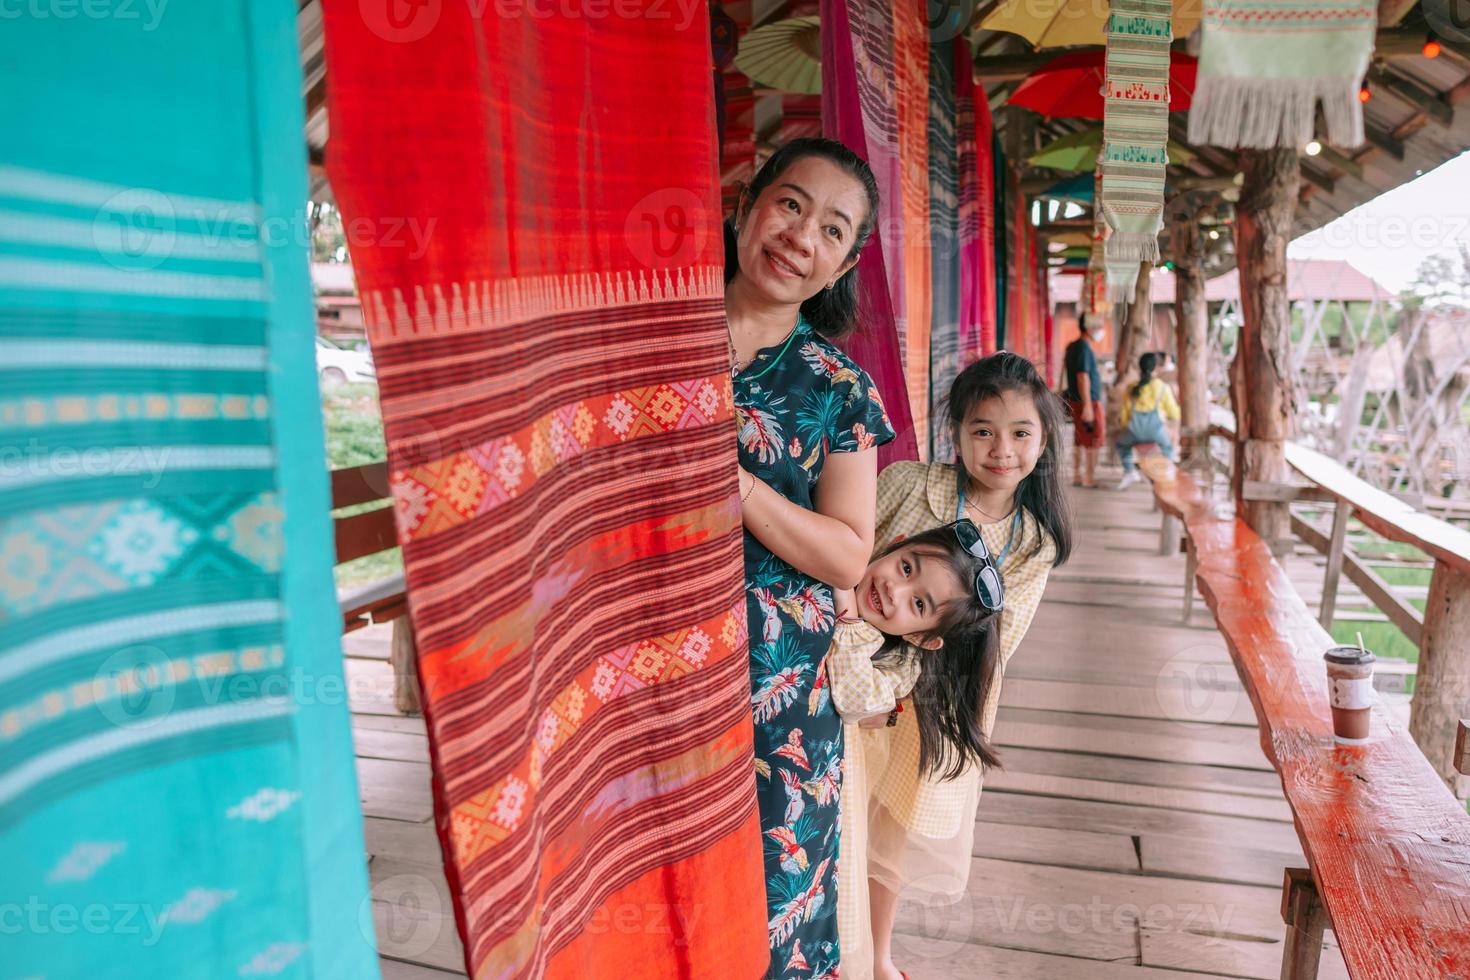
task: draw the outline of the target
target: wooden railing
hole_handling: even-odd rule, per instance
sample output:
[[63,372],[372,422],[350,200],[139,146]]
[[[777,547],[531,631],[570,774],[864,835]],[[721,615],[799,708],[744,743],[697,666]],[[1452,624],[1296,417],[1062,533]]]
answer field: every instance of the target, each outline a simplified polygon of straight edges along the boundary
[[[1458,723],[1470,704],[1470,532],[1432,515],[1370,485],[1327,456],[1294,443],[1286,443],[1286,460],[1304,484],[1272,485],[1246,482],[1242,489],[1248,500],[1311,501],[1333,509],[1331,529],[1320,528],[1294,513],[1290,524],[1296,537],[1327,558],[1318,621],[1329,631],[1335,618],[1341,577],[1345,575],[1419,650],[1417,665],[1384,663],[1379,673],[1397,673],[1415,676],[1410,732],[1438,773],[1462,800],[1470,793],[1470,783],[1457,770],[1454,750]],[[1354,518],[1383,538],[1419,549],[1433,562],[1426,612],[1421,613],[1347,544],[1348,523]],[[1211,434],[1233,441],[1234,421],[1228,412],[1217,409],[1211,415]]]
[[[332,507],[338,509],[388,501],[388,506],[334,519],[336,565],[389,550],[397,546],[386,462],[331,471]],[[338,593],[345,634],[372,623],[393,622],[391,662],[393,668],[395,705],[405,713],[419,712],[420,704],[414,662],[414,640],[408,614],[404,575],[400,572],[382,580]]]
[[[1353,980],[1410,980],[1470,976],[1470,818],[1410,736],[1379,707],[1374,707],[1368,743],[1349,745],[1334,742],[1323,652],[1335,642],[1302,601],[1269,545],[1236,515],[1232,502],[1214,500],[1189,476],[1157,457],[1139,463],[1153,482],[1155,498],[1170,520],[1181,522],[1188,546],[1188,571],[1210,607],[1256,713],[1262,748],[1279,774],[1309,868],[1286,870],[1282,910],[1288,929],[1281,975],[1284,980],[1311,980],[1316,974],[1324,929],[1330,924]],[[1462,749],[1456,761],[1470,769],[1463,750],[1465,726],[1459,722]]]

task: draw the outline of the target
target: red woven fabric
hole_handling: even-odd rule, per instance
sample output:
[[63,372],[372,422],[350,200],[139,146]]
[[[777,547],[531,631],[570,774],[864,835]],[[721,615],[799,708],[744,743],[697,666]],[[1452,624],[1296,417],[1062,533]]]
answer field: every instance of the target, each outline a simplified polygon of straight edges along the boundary
[[[328,173],[344,215],[376,361],[433,764],[436,818],[471,977],[758,977],[768,962],[757,816],[728,352],[724,321],[709,27],[704,9],[650,3],[641,15],[532,16],[474,4],[421,4],[406,24],[363,16],[392,5],[326,4],[331,136]],[[404,236],[353,241],[353,220],[400,221]]]
[[918,0],[898,0],[892,6],[893,30],[894,97],[896,109],[903,231],[901,261],[905,283],[903,296],[904,312],[905,374],[920,459],[927,459],[929,447],[930,381],[930,349],[932,310],[928,120],[928,36],[924,4]]

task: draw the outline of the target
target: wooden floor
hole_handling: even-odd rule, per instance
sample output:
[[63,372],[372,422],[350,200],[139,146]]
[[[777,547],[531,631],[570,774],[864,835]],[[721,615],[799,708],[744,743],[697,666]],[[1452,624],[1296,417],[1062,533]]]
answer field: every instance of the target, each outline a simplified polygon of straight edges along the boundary
[[[1073,490],[1079,546],[1070,563],[1054,573],[1034,624],[1007,671],[997,732],[1006,768],[989,776],[981,799],[968,900],[943,909],[902,908],[894,958],[913,980],[1004,978],[1019,980],[1172,980],[1217,976],[1272,980],[1279,976],[1284,929],[1280,913],[1283,868],[1304,865],[1278,779],[1262,754],[1251,708],[1203,602],[1196,601],[1193,625],[1182,623],[1183,557],[1158,555],[1160,522],[1146,485],[1126,490]],[[386,980],[427,980],[462,974],[462,958],[432,827],[426,740],[421,720],[392,710],[387,629],[377,626],[345,637],[377,933]],[[1321,563],[1301,554],[1287,564],[1310,605],[1320,593]],[[1320,975],[1325,980],[1347,977],[1329,932]],[[1116,483],[1116,470],[1099,475]]]

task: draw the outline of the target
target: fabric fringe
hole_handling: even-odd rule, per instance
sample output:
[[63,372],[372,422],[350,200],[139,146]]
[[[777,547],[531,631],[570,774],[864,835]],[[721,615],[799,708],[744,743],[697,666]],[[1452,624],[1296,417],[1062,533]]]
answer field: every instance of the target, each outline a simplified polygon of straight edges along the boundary
[[1160,251],[1158,243],[1157,233],[1147,233],[1115,230],[1105,242],[1105,253],[1108,261],[1124,261],[1157,263],[1160,259]]
[[1107,286],[1107,298],[1110,303],[1119,304],[1128,304],[1132,302],[1136,288],[1136,280],[1128,282],[1122,282],[1110,281]]
[[1353,76],[1300,79],[1247,78],[1201,74],[1188,115],[1188,139],[1193,144],[1241,148],[1301,147],[1313,138],[1317,102],[1322,102],[1327,142],[1343,148],[1358,147],[1365,141],[1362,105],[1359,99],[1359,83]]

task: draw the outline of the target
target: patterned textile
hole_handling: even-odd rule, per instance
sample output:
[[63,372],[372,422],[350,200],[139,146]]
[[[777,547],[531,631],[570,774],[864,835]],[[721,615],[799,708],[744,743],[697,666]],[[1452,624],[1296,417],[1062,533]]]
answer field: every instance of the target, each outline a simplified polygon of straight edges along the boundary
[[[733,66],[733,53],[731,59],[720,74],[723,98],[718,117],[722,124],[720,148],[722,214],[730,214],[734,209],[740,185],[749,183],[754,175],[755,146],[754,121],[754,95],[751,80]],[[733,23],[738,40],[750,27],[750,2],[722,3],[723,14]]]
[[[899,198],[902,208],[902,258],[905,283],[905,359],[909,398],[921,460],[929,453],[931,302],[931,261],[928,138],[930,88],[928,83],[929,43],[924,3],[919,0],[898,0],[891,5],[896,112],[900,168]],[[881,11],[884,4],[872,4]]]
[[1232,147],[1301,147],[1313,137],[1317,102],[1321,100],[1327,139],[1335,146],[1356,147],[1364,142],[1363,114],[1358,92],[1374,47],[1378,3],[1373,0],[1205,0],[1198,78],[1189,117],[1189,142]]
[[[837,858],[843,750],[842,725],[831,702],[823,666],[835,626],[831,587],[791,567],[748,533],[743,537],[750,644],[750,699],[755,725],[755,751],[761,834],[765,844],[770,964],[766,977],[787,980],[836,975],[840,958],[837,933]],[[740,424],[740,464],[787,499],[809,510],[827,455],[867,450],[894,437],[879,396],[867,375],[833,345],[819,338],[802,318],[788,341],[763,351],[734,378],[734,397]]]
[[1111,231],[1104,245],[1109,261],[1158,261],[1158,235],[1162,228],[1170,88],[1171,0],[1111,0],[1106,53],[1104,147],[1097,166],[1102,175],[1099,208]]
[[994,168],[994,197],[996,270],[996,350],[1007,349],[1010,338],[1010,318],[1012,266],[1014,211],[1008,206],[1011,199],[1011,170],[996,133],[992,135],[992,160]]
[[[388,239],[353,243],[353,256],[378,369],[398,532],[403,551],[434,770],[435,817],[471,978],[624,976],[632,963],[645,978],[756,977],[767,962],[750,712],[728,345],[724,321],[707,21],[701,13],[685,25],[662,5],[641,17],[475,17],[473,5],[445,4],[402,28],[360,17],[358,4],[326,5],[332,183],[347,222],[380,215],[428,232],[405,248]],[[647,136],[648,93],[658,92],[659,139]],[[630,908],[649,918],[624,929]]]
[[[871,791],[869,871],[895,887],[903,884],[942,900],[958,900],[966,888],[975,814],[982,778],[978,768],[970,768],[956,780],[935,780],[918,774],[918,732],[912,709],[901,712],[896,727],[865,730],[864,754]],[[882,549],[898,535],[908,536],[954,519],[959,504],[955,467],[947,464],[899,463],[879,473],[875,548]],[[1000,622],[1000,654],[1001,674],[1028,630],[1055,558],[1055,548],[1031,513],[1023,511],[1025,520],[1002,565],[1007,603]],[[1012,532],[1012,520],[979,526],[991,553],[1000,554]],[[1002,684],[994,684],[982,708],[982,727],[993,732]]]
[[934,44],[929,47],[929,186],[931,253],[931,320],[928,407],[936,421],[930,428],[929,459],[952,459],[953,448],[948,427],[939,416],[940,406],[961,366],[961,296],[964,280],[974,280],[974,271],[961,266],[960,245],[959,155],[958,142],[960,135],[954,67],[953,44]]
[[859,0],[822,0],[823,133],[846,144],[870,163],[880,189],[879,227],[864,250],[858,266],[861,315],[858,330],[844,343],[848,354],[871,375],[884,397],[898,438],[879,449],[880,466],[896,460],[918,458],[918,447],[905,381],[901,209],[898,163],[897,124],[894,110],[891,22],[879,7]]
[[6,143],[0,174],[0,578],[0,886],[6,912],[0,972],[9,977],[377,977],[365,862],[342,671],[309,278],[301,237],[307,195],[296,5],[279,0],[227,0],[173,8],[155,24],[95,17],[7,19],[0,48],[10,86],[0,109]]
[[994,195],[993,126],[989,104],[983,88],[974,84],[972,55],[967,44],[955,43],[956,100],[959,117],[959,251],[961,271],[960,361],[962,365],[995,351],[996,315],[996,260]]

